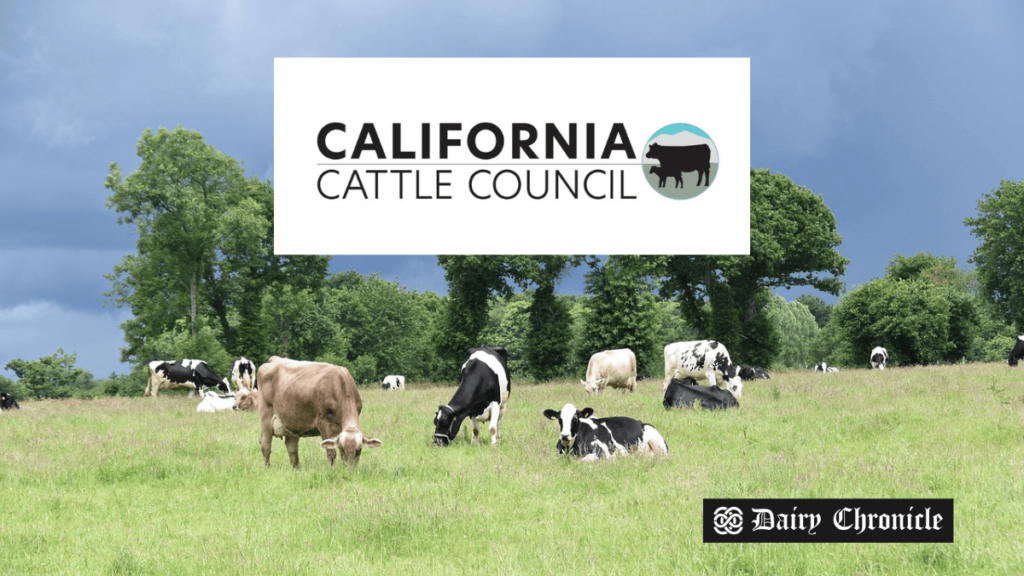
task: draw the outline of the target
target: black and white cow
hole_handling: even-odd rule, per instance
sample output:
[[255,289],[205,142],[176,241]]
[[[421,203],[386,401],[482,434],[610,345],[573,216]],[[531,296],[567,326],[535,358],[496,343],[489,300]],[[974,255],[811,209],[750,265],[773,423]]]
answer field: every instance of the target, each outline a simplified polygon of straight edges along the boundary
[[815,365],[814,370],[815,372],[826,373],[834,373],[839,372],[839,368],[832,366],[827,365],[825,362]]
[[472,444],[478,444],[479,421],[489,421],[489,428],[492,446],[500,437],[500,428],[510,390],[511,376],[507,366],[507,351],[502,347],[483,347],[467,350],[468,357],[461,370],[460,384],[450,402],[446,405],[439,406],[434,419],[435,431],[432,442],[441,446],[447,446],[455,439],[465,418],[471,419],[473,430]]
[[20,409],[20,406],[14,398],[13,396],[5,392],[0,394],[0,410]]
[[686,377],[681,380],[673,379],[664,393],[663,406],[667,409],[675,407],[685,407],[692,408],[695,401],[699,401],[700,407],[709,410],[722,409],[738,407],[739,403],[730,391],[722,389],[716,386],[698,386],[695,379],[691,377]]
[[752,367],[738,367],[738,374],[742,380],[763,379],[770,379],[769,375],[762,366],[756,366]]
[[568,453],[586,460],[596,460],[602,457],[610,457],[620,453],[627,454],[635,452],[655,454],[668,454],[667,443],[654,427],[632,418],[624,417],[592,418],[594,410],[588,407],[579,412],[573,404],[567,404],[559,411],[548,409],[542,413],[549,419],[558,421],[560,434],[557,446],[558,454]]
[[885,369],[888,359],[888,355],[887,351],[884,347],[878,346],[871,351],[870,362],[872,368],[877,368],[881,370]]
[[1020,335],[1014,347],[1010,352],[1008,356],[1008,366],[1016,367],[1020,359],[1024,357],[1024,335]]
[[231,381],[238,390],[247,390],[251,391],[257,389],[257,384],[255,381],[256,367],[252,361],[244,357],[240,357],[233,363],[231,374]]
[[389,390],[405,390],[405,377],[402,375],[388,375],[383,379],[382,389],[386,391]]
[[712,340],[703,340],[699,341],[677,342],[664,347],[665,377],[662,388],[666,391],[672,378],[681,378],[689,376],[699,380],[706,379],[712,385],[717,385],[716,374],[722,376],[724,388],[730,390],[737,399],[742,396],[743,383],[736,366],[732,364],[730,355],[723,344]]
[[225,394],[232,393],[228,380],[215,374],[205,361],[187,359],[172,361],[154,361],[149,363],[150,376],[143,396],[149,396],[152,388],[152,396],[157,396],[160,389],[190,389],[189,397],[193,396],[197,391],[202,394],[209,388],[216,388]]

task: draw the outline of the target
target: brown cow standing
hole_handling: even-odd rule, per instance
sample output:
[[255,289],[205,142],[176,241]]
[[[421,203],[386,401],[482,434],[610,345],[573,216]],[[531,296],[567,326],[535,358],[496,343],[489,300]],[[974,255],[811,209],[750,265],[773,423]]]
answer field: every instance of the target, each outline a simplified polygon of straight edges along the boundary
[[360,432],[359,421],[362,405],[355,381],[346,368],[324,363],[297,361],[274,356],[257,371],[257,380],[260,384],[261,447],[265,465],[269,466],[272,436],[283,438],[293,467],[298,468],[298,441],[300,437],[320,436],[332,467],[336,457],[336,449],[340,447],[343,461],[353,465],[357,464],[363,447],[376,448],[383,443],[375,438],[364,438]]

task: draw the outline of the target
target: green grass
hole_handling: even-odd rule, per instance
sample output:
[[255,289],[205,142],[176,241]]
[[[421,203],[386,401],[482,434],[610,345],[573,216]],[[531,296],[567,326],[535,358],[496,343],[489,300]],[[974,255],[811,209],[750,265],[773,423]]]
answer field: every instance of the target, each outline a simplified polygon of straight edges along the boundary
[[[0,572],[7,574],[194,574],[441,573],[618,574],[1024,574],[1024,372],[995,364],[813,374],[809,372],[777,372],[770,381],[747,382],[740,409],[722,412],[662,409],[660,379],[642,382],[632,396],[613,391],[589,398],[577,382],[513,386],[500,445],[469,446],[464,434],[447,450],[430,446],[434,410],[450,398],[453,388],[411,384],[405,393],[363,389],[363,433],[383,439],[384,447],[365,451],[358,469],[330,468],[316,438],[300,440],[301,470],[292,472],[283,443],[275,439],[271,468],[263,468],[256,413],[196,414],[197,400],[181,397],[21,402],[23,410],[0,414]],[[701,507],[704,497],[841,498],[933,497],[955,499],[955,544],[702,544]],[[633,456],[590,464],[555,457],[556,424],[540,414],[567,402],[595,408],[597,416],[628,415],[656,425],[670,446],[668,457]]]

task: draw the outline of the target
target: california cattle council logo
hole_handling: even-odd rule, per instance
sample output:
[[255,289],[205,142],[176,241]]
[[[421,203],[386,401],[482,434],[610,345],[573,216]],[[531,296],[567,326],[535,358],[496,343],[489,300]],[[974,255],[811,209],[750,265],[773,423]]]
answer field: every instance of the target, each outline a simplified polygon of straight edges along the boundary
[[721,535],[738,535],[742,530],[742,525],[743,515],[741,510],[737,507],[720,507],[715,510],[713,524],[715,532]]
[[718,170],[719,161],[717,148],[708,134],[694,125],[682,123],[675,123],[664,127],[654,133],[645,146],[642,165],[647,182],[663,196],[674,199],[686,199],[693,198],[706,191],[715,178]]

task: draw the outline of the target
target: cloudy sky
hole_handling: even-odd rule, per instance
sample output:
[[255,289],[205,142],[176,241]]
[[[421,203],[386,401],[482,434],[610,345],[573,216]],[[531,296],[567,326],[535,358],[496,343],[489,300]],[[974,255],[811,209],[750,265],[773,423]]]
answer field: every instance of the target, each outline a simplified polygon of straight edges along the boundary
[[[117,362],[124,311],[103,306],[104,274],[134,247],[132,233],[103,205],[108,192],[102,185],[111,161],[130,172],[138,166],[134,145],[145,128],[182,126],[197,130],[217,149],[244,161],[249,173],[273,179],[273,57],[749,57],[751,61],[751,157],[754,167],[768,167],[821,194],[836,215],[844,242],[840,251],[852,261],[845,279],[850,287],[880,275],[892,254],[926,251],[955,257],[964,265],[977,243],[961,222],[974,212],[976,200],[1004,179],[1024,180],[1024,73],[1024,4],[1017,0],[982,2],[867,0],[857,3],[736,1],[698,2],[671,0],[653,2],[526,0],[493,3],[473,0],[284,3],[251,1],[64,2],[0,0],[0,333],[0,367],[12,358],[34,359],[60,348],[79,353],[79,364],[100,377],[125,368]],[[379,272],[417,290],[444,291],[443,276],[432,257],[335,258],[332,269]],[[579,275],[562,286],[564,293],[581,290]],[[653,214],[649,226],[685,226],[685,222],[662,222]],[[701,78],[679,78],[690,86],[699,86]]]

